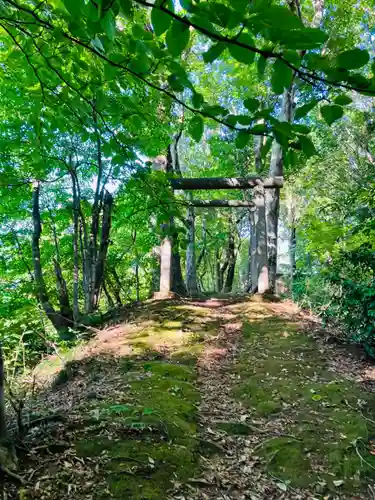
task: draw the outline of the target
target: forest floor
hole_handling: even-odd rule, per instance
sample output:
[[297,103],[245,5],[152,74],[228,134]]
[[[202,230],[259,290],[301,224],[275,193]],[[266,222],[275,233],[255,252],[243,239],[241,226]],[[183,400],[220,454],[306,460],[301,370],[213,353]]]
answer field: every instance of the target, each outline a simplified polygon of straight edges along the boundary
[[152,301],[130,308],[119,323],[105,328],[88,341],[62,354],[48,358],[35,369],[32,392],[25,407],[27,435],[23,440],[18,472],[26,484],[5,483],[6,498],[29,499],[129,499],[133,500],[296,499],[375,499],[375,399],[374,388],[375,367],[352,353],[344,346],[326,341],[328,336],[316,321],[289,302],[271,302],[255,297],[241,300],[210,299],[205,301]]

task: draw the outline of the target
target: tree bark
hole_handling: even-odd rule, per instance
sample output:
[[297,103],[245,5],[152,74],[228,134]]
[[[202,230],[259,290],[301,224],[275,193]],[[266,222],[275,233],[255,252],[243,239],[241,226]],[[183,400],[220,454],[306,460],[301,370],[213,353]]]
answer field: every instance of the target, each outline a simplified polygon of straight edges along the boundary
[[[196,266],[195,247],[195,217],[194,208],[190,205],[187,210],[188,240],[186,252],[186,277],[187,293],[191,296],[196,295],[198,291],[197,282]],[[188,199],[192,198],[191,197],[191,193],[188,193]]]
[[114,308],[114,302],[106,286],[106,284],[105,280],[103,280],[102,287],[103,290],[107,300],[109,308]]
[[269,189],[277,187],[281,188],[283,184],[283,180],[282,176],[277,176],[266,179],[262,179],[261,177],[254,175],[243,178],[183,178],[171,179],[171,184],[174,190],[207,190],[230,189],[248,189],[259,185]]
[[93,301],[92,306],[94,311],[98,307],[100,287],[103,281],[104,275],[105,264],[107,256],[110,239],[109,238],[111,226],[112,211],[113,205],[113,197],[107,190],[104,195],[102,220],[101,237],[100,245],[95,265],[94,271],[95,275],[93,294]]
[[136,301],[139,302],[140,300],[140,289],[139,272],[139,267],[138,263],[136,263],[135,267],[135,271],[136,289]]
[[72,181],[73,195],[73,266],[73,317],[75,325],[79,319],[80,314],[79,311],[79,227],[80,205],[80,201],[78,191],[78,185],[77,187],[78,180],[75,173],[72,168],[71,159],[70,160],[70,173]]
[[60,314],[69,322],[72,327],[73,325],[73,313],[70,304],[69,295],[65,279],[64,279],[59,261],[54,257],[53,261],[56,279],[56,286],[59,300],[60,310]]
[[[186,287],[184,279],[183,279],[181,263],[181,258],[179,250],[179,236],[176,231],[171,235],[170,239],[172,247],[172,257],[171,270],[172,274],[171,279],[171,290],[177,294],[182,296],[186,295]],[[171,220],[172,228],[175,229],[173,217]]]
[[60,309],[60,315],[64,317],[68,322],[69,320],[72,327],[73,323],[73,312],[71,308],[68,290],[65,279],[64,279],[61,267],[60,258],[60,253],[56,229],[55,222],[51,210],[49,210],[50,214],[53,235],[56,254],[56,256],[53,260],[55,274],[56,280],[56,288],[59,301]]
[[95,111],[93,117],[97,139],[97,160],[98,172],[92,211],[90,234],[90,238],[88,250],[88,260],[86,268],[86,272],[88,273],[87,284],[88,284],[87,295],[85,303],[85,312],[90,313],[94,311],[98,304],[99,294],[99,290],[97,287],[97,276],[98,238],[100,223],[100,215],[103,192],[101,185],[103,174],[103,164],[101,146],[101,138],[97,123],[97,119]]
[[230,293],[232,290],[234,280],[236,260],[235,247],[234,234],[231,232],[229,237],[228,248],[227,263],[228,261],[227,269],[227,273],[225,281],[223,288],[223,293]]
[[106,271],[106,280],[105,280],[110,287],[112,293],[115,298],[117,306],[121,306],[122,304],[121,293],[122,287],[121,282],[114,266],[111,269]]
[[0,341],[0,444],[5,441],[7,433],[6,430],[5,405],[5,377],[4,360],[3,356],[2,345]]
[[161,294],[167,296],[169,295],[172,289],[172,245],[171,238],[166,235],[163,239],[160,246],[160,287],[159,289]]
[[215,286],[216,290],[214,290],[218,293],[221,292],[223,283],[222,276],[220,261],[220,253],[218,248],[216,248],[215,251]]
[[252,254],[251,258],[252,262],[252,292],[265,293],[269,288],[269,262],[267,252],[267,228],[266,223],[265,200],[264,191],[261,187],[254,190],[254,200],[256,208],[254,212],[254,218],[253,225],[255,242],[252,243]]
[[39,199],[40,197],[40,186],[39,182],[35,182],[33,187],[32,198],[33,209],[32,210],[33,227],[32,244],[32,257],[33,261],[35,282],[37,297],[44,311],[51,322],[60,335],[63,335],[69,325],[65,318],[57,314],[50,302],[45,283],[41,263],[40,244],[40,240],[42,229],[41,223]]
[[[274,293],[276,284],[277,260],[278,224],[280,201],[280,194],[279,187],[268,190],[266,194],[267,218],[268,261],[269,265],[269,273],[270,291]],[[289,88],[284,91],[282,102],[282,109],[280,121],[284,121],[293,122],[294,94],[295,90],[294,81],[294,75]],[[269,176],[283,176],[283,154],[281,146],[275,139],[272,146],[271,162],[269,172]],[[313,4],[315,12],[311,25],[318,28],[322,21],[324,6],[324,0],[313,0]],[[297,2],[290,2],[291,8],[295,10],[298,16],[301,18],[301,11]]]
[[[278,224],[280,203],[280,191],[279,187],[266,190],[266,207],[267,229],[268,270],[269,274],[269,287],[271,292],[275,292],[277,265]],[[275,139],[272,144],[271,159],[269,173],[270,176],[283,177],[283,153],[281,145]],[[293,81],[289,88],[284,91],[282,102],[282,113],[280,117],[280,121],[292,121],[294,94],[294,88]]]

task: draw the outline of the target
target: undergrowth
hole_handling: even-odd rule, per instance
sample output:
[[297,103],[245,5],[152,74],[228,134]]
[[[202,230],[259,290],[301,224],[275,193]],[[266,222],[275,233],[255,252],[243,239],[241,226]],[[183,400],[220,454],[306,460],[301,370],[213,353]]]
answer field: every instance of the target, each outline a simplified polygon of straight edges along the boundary
[[251,409],[253,417],[264,420],[264,425],[280,425],[283,434],[265,440],[257,451],[270,474],[282,480],[291,487],[313,488],[318,493],[347,491],[351,493],[360,492],[369,478],[375,478],[375,457],[370,453],[369,442],[375,433],[374,397],[350,380],[338,377],[329,366],[327,353],[319,344],[300,329],[297,323],[280,317],[273,317],[259,309],[247,316],[244,328],[243,347],[240,362],[234,367],[241,380],[234,393]]

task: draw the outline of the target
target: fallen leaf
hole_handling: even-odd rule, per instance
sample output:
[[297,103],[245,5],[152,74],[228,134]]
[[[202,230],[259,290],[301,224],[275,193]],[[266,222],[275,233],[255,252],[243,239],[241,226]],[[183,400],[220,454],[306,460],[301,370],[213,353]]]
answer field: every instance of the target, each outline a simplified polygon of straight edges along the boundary
[[279,482],[275,484],[277,485],[276,486],[281,490],[285,492],[287,491],[287,485],[285,483]]
[[337,487],[341,486],[345,483],[344,482],[343,480],[337,480],[333,481],[334,486]]

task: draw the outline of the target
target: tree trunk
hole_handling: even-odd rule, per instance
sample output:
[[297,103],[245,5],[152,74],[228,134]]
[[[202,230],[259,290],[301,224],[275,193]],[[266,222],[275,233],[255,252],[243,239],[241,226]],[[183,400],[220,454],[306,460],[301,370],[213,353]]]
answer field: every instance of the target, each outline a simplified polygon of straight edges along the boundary
[[[280,203],[280,188],[278,187],[266,190],[266,207],[267,229],[267,239],[269,282],[269,288],[271,292],[275,292],[277,265],[278,224]],[[271,159],[269,173],[270,176],[283,177],[283,153],[281,145],[274,139],[272,146]],[[282,102],[282,113],[280,117],[280,121],[292,121],[292,116],[294,97],[294,86],[292,81],[289,89],[284,91]]]
[[289,233],[289,249],[288,247],[289,252],[290,270],[290,289],[292,293],[293,287],[293,281],[296,269],[296,214],[295,205],[293,197],[290,202],[288,217]]
[[249,212],[249,221],[251,230],[250,236],[248,257],[249,259],[248,272],[249,274],[247,291],[254,291],[257,286],[256,282],[258,274],[257,270],[258,266],[258,260],[256,256],[257,254],[256,248],[257,248],[256,236],[255,219],[255,209],[250,211]]
[[223,289],[224,293],[228,293],[232,292],[233,285],[235,273],[236,259],[236,255],[235,251],[234,240],[233,243],[231,243],[229,260],[228,269],[225,282]]
[[3,354],[1,342],[0,343],[0,444],[5,441],[7,432],[6,431],[5,405],[5,374]]
[[[186,286],[183,278],[181,264],[181,258],[179,250],[179,235],[175,232],[170,238],[171,243],[172,247],[171,280],[171,290],[177,294],[182,296],[186,295]],[[174,229],[174,223],[172,217],[172,226]]]
[[[196,295],[198,291],[197,282],[196,268],[195,247],[195,216],[194,209],[191,205],[187,210],[188,239],[187,247],[186,252],[186,277],[187,293],[191,296]],[[191,193],[188,193],[188,199],[191,199]]]
[[216,249],[215,250],[215,282],[216,280],[215,286],[215,290],[217,293],[221,292],[223,284],[221,268],[220,261],[220,253],[218,248]]
[[267,252],[267,231],[265,205],[264,189],[260,187],[254,190],[254,201],[256,208],[254,212],[254,218],[253,225],[255,242],[253,242],[252,252],[256,251],[252,255],[252,292],[265,293],[269,288],[269,270],[268,266],[269,264]]
[[72,327],[73,325],[73,313],[70,304],[69,296],[67,287],[66,282],[63,276],[60,264],[58,260],[54,258],[53,261],[56,279],[56,286],[59,300],[60,310],[60,314],[69,322]]
[[99,251],[97,255],[96,264],[94,270],[95,275],[93,294],[93,300],[92,307],[94,311],[98,306],[99,298],[99,294],[104,275],[105,264],[107,256],[109,244],[109,238],[111,226],[111,222],[113,203],[113,197],[107,190],[104,196],[102,221],[101,238]]
[[168,296],[172,289],[172,245],[171,238],[166,235],[163,239],[160,246],[160,287],[159,289],[162,296]]
[[33,187],[32,198],[33,207],[32,212],[33,224],[32,247],[32,256],[37,297],[44,311],[51,322],[60,335],[61,336],[65,336],[68,326],[70,326],[69,322],[55,311],[49,300],[49,299],[42,271],[40,249],[40,238],[42,230],[40,212],[39,198],[40,196],[40,186],[39,182],[35,182]]
[[[231,216],[229,220],[228,244],[226,256],[226,260],[221,270],[223,287],[222,290],[225,293],[231,293],[232,289],[234,278],[236,258],[235,251],[234,225],[233,220]],[[225,273],[227,271],[225,282],[224,279]]]
[[114,267],[112,267],[109,272],[108,270],[106,273],[106,281],[107,283],[110,287],[111,291],[115,298],[117,306],[121,306],[122,304],[121,293],[122,288],[120,280]]
[[136,289],[136,301],[139,302],[140,300],[140,290],[139,273],[139,267],[138,263],[136,263],[135,268]]
[[114,308],[114,302],[106,286],[106,281],[104,280],[103,279],[102,288],[106,297],[108,303],[108,307],[110,308]]
[[98,242],[97,244],[100,222],[100,215],[103,192],[101,188],[101,184],[103,173],[103,166],[101,146],[101,139],[97,124],[96,114],[94,112],[94,121],[97,138],[97,159],[98,171],[97,180],[92,211],[89,246],[88,251],[88,260],[86,272],[88,273],[88,280],[87,278],[88,288],[87,293],[88,295],[85,306],[86,306],[86,313],[90,313],[94,311],[98,304],[99,294],[99,290],[97,286],[97,276],[101,278],[97,268],[98,250]]
[[[76,173],[74,173],[71,167],[70,172],[72,180],[73,194],[73,263],[74,267],[73,272],[73,313],[74,323],[77,323],[80,315],[79,310],[79,222],[80,206],[80,202],[77,185],[78,181],[76,177]],[[71,165],[71,159],[70,162]]]
[[[173,217],[170,217],[169,230],[170,235],[169,238],[171,246],[171,271],[170,291],[182,296],[186,294],[186,286],[183,278],[181,266],[181,258],[179,250],[179,236],[175,228],[175,222]],[[181,173],[178,154],[178,142],[181,136],[181,133],[177,134],[172,143],[168,147],[167,154],[166,171],[181,176]],[[164,254],[161,253],[161,263],[163,260],[163,256],[168,255],[165,251]]]
[[[280,196],[279,187],[268,190],[266,194],[267,218],[268,261],[269,265],[269,271],[270,291],[274,292],[276,284],[277,260],[278,224],[280,201]],[[284,90],[282,102],[282,109],[280,121],[284,121],[293,122],[294,94],[295,90],[294,81],[294,74],[289,89]],[[283,154],[281,146],[275,139],[272,146],[271,160],[269,173],[270,177],[275,176],[283,176]],[[324,0],[313,0],[313,4],[315,12],[311,25],[318,28],[322,21],[324,6]],[[299,3],[293,2],[291,8],[296,10],[296,14],[301,18]]]

